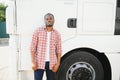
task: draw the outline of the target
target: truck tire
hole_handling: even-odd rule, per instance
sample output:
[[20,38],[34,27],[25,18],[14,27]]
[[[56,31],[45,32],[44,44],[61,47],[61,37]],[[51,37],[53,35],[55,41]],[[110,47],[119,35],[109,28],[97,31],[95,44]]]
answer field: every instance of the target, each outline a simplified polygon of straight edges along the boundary
[[74,51],[72,54],[67,57],[62,61],[59,69],[57,73],[57,80],[104,80],[104,73],[102,65],[100,61],[93,55],[88,52],[84,51]]

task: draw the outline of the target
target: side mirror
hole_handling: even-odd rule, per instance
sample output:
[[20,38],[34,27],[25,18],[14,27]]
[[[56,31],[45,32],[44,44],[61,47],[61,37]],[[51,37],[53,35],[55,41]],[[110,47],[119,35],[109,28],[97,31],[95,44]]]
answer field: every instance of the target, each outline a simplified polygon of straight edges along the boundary
[[13,1],[9,1],[8,6],[6,9],[6,32],[9,34],[14,34],[16,30],[16,23],[15,19],[16,21],[15,16],[15,2]]

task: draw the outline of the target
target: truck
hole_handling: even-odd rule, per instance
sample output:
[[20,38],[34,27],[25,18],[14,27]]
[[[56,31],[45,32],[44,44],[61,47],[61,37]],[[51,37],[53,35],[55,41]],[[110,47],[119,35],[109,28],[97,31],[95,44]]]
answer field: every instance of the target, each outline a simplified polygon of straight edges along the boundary
[[[44,25],[44,16],[46,13],[50,13],[54,14],[55,18],[55,22],[54,27],[56,29],[60,32],[62,40],[62,52],[61,63],[59,69],[56,73],[55,78],[56,76],[56,80],[120,80],[120,62],[119,64],[120,58],[120,1],[118,0],[42,0],[9,0],[8,2],[8,6],[6,10],[6,21],[7,33],[8,33],[10,37],[9,42],[10,46],[9,63],[10,80],[33,80],[34,78],[33,71],[31,67],[30,47],[32,35],[35,29]],[[45,80],[45,76],[44,76],[43,80]]]

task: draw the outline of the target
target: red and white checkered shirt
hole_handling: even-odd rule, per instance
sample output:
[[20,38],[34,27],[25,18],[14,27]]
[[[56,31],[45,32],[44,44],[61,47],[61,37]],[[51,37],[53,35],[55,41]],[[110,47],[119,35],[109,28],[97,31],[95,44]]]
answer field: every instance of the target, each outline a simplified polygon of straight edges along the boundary
[[[32,38],[31,47],[30,46],[31,52],[34,52],[35,54],[35,61],[36,61],[38,65],[38,69],[44,69],[45,67],[45,63],[46,51],[46,47],[47,35],[47,31],[45,27],[39,27],[33,34]],[[50,41],[50,69],[52,69],[55,64],[56,64],[57,60],[56,54],[61,54],[62,53],[61,42],[61,36],[57,30],[53,29],[51,32]]]

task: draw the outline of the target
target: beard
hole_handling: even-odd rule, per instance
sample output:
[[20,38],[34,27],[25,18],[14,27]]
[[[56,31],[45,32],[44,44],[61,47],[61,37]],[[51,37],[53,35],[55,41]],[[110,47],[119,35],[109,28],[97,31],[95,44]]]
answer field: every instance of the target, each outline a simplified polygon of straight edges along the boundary
[[46,27],[52,27],[54,25],[46,25]]
[[45,22],[46,27],[53,27],[54,23],[52,22]]

